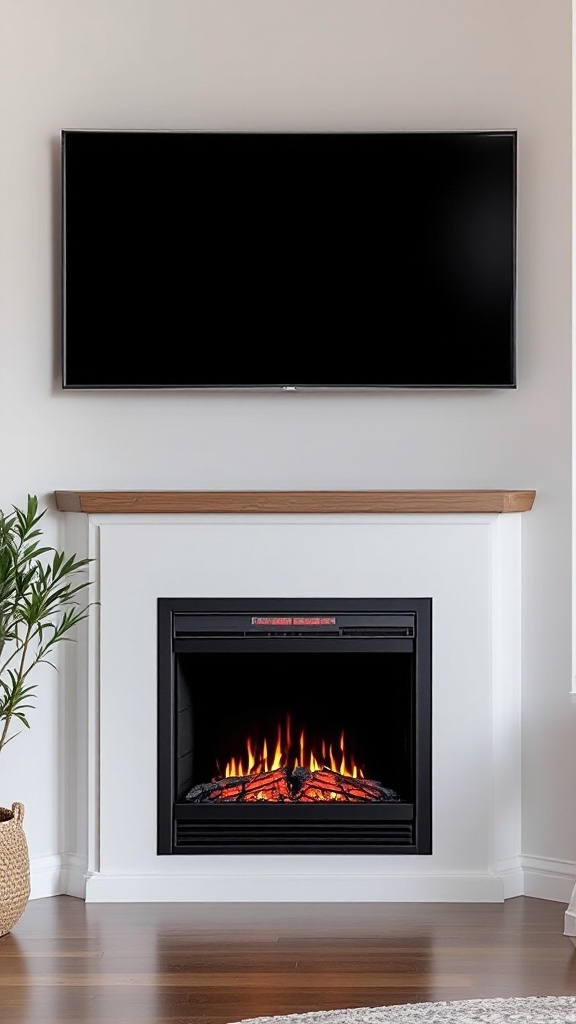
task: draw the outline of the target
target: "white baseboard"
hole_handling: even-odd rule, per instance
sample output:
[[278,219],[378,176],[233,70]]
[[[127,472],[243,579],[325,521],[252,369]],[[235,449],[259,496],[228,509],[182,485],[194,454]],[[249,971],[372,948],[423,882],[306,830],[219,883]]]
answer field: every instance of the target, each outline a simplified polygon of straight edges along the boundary
[[465,903],[498,902],[524,895],[568,904],[574,900],[566,914],[566,934],[576,939],[576,902],[573,898],[576,882],[576,862],[526,856],[498,864],[488,874],[398,875],[366,874],[360,878],[345,876],[291,876],[281,872],[255,876],[236,874],[197,878],[179,875],[165,874],[123,876],[98,874],[88,875],[85,859],[74,855],[54,855],[31,859],[31,900],[64,894],[95,902],[440,902],[461,902]]
[[95,874],[88,877],[86,885],[86,902],[92,902],[367,902],[462,902],[467,903],[504,902],[503,880],[491,874],[423,876],[368,874],[359,879],[347,876],[289,875],[279,873],[255,876],[237,874],[194,877],[170,874],[138,876],[126,876]]
[[575,885],[572,892],[569,906],[565,914],[565,925],[564,934],[568,936],[576,947],[576,885]]
[[74,896],[84,899],[86,890],[86,859],[73,855],[62,854],[42,857],[30,858],[31,900],[65,894]]
[[576,881],[576,861],[562,861],[550,858],[541,858],[524,856],[521,858],[524,877],[524,895],[568,904]]
[[87,866],[86,859],[75,855],[66,855],[65,874],[63,880],[64,885],[63,892],[64,894],[84,899],[86,894],[86,886]]
[[503,888],[503,895],[504,899],[510,899],[524,894],[524,874],[520,857],[515,857],[507,860],[499,862],[492,867],[492,871],[495,876],[501,880]]
[[31,858],[30,863],[30,874],[31,888],[30,899],[33,900],[58,895],[64,892],[63,883],[63,858],[60,854],[47,856]]

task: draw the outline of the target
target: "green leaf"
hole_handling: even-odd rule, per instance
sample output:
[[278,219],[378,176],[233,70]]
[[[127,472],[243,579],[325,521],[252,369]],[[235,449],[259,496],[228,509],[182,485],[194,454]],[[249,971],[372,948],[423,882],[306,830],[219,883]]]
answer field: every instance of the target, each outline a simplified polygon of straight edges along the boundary
[[42,520],[48,509],[39,509],[37,496],[28,494],[24,509],[14,505],[9,513],[0,510],[0,750],[19,733],[10,732],[14,720],[29,728],[27,713],[35,707],[37,684],[30,681],[30,673],[41,663],[55,667],[48,657],[60,642],[73,640],[73,629],[87,616],[94,602],[85,602],[85,592],[93,583],[84,575],[93,559],[77,557],[48,545],[43,538]]

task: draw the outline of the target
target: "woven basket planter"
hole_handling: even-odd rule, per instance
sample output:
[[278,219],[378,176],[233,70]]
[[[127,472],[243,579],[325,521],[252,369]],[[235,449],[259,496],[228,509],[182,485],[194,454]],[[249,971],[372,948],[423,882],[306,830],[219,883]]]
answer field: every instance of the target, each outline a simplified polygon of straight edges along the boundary
[[0,806],[0,936],[10,932],[25,910],[30,894],[30,866],[28,846],[22,823],[24,816],[24,805],[15,802],[10,810]]

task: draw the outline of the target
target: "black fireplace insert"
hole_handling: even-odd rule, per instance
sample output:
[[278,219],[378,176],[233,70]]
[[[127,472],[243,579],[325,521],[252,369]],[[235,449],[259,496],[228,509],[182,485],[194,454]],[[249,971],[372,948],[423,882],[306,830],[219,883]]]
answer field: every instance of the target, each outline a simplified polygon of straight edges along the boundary
[[[432,850],[431,820],[432,606],[431,598],[280,598],[158,598],[158,854],[271,853],[431,854]],[[288,653],[325,655],[294,663],[283,660]],[[329,654],[364,655],[338,663]],[[230,655],[224,663],[213,656]]]

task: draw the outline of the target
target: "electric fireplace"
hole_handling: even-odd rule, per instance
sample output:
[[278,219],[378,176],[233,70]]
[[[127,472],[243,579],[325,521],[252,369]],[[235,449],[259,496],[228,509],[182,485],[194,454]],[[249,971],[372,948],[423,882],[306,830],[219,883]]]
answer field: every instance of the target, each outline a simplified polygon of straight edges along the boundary
[[[301,853],[431,854],[431,818],[431,622],[431,598],[262,599],[252,598],[159,598],[158,603],[158,854]],[[290,653],[325,656],[293,663],[283,657]],[[338,663],[329,654],[356,654],[357,658]],[[232,656],[223,662],[214,657],[220,654]]]

